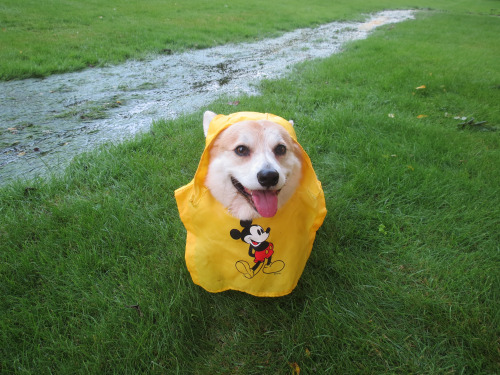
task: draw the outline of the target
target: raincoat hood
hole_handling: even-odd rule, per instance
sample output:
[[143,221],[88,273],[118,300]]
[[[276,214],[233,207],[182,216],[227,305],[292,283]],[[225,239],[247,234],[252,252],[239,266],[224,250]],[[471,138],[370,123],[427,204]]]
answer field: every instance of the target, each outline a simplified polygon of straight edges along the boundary
[[188,184],[176,190],[175,195],[180,217],[187,231],[186,250],[185,256],[188,269],[194,282],[210,292],[219,292],[231,289],[241,291],[258,296],[276,297],[288,294],[295,288],[306,264],[312,248],[316,232],[323,222],[326,212],[324,196],[320,181],[317,178],[308,155],[299,145],[302,153],[302,176],[299,186],[292,197],[278,211],[274,217],[242,221],[230,215],[224,206],[215,199],[205,185],[205,181],[210,161],[210,151],[214,141],[223,130],[238,122],[252,120],[267,120],[281,125],[298,145],[297,138],[292,124],[279,116],[253,112],[240,112],[229,115],[217,115],[211,121],[206,136],[206,144],[193,180]]

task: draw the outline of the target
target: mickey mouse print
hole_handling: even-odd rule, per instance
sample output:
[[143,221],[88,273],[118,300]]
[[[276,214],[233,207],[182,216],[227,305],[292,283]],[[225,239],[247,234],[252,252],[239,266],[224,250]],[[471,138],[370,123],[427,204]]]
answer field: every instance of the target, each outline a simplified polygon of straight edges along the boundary
[[235,240],[240,240],[249,245],[248,253],[248,257],[253,259],[254,265],[251,267],[247,260],[238,260],[235,265],[236,269],[248,279],[251,279],[261,271],[266,274],[277,274],[284,269],[285,263],[281,260],[272,261],[274,253],[274,244],[267,241],[269,237],[271,229],[268,227],[265,231],[260,225],[252,224],[252,221],[245,221],[243,220],[239,222],[243,230],[233,229],[230,232],[230,236]]

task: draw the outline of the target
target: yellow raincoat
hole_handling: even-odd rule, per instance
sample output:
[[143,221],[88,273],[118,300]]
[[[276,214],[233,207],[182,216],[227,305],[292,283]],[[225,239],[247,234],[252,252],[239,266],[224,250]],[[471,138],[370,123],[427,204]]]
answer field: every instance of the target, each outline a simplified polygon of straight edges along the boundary
[[206,139],[206,145],[194,178],[190,183],[176,190],[175,195],[181,219],[187,231],[186,251],[185,256],[188,269],[194,282],[210,292],[219,292],[231,289],[245,292],[256,296],[275,297],[288,294],[295,288],[309,257],[318,228],[322,225],[326,212],[324,196],[320,181],[318,181],[310,160],[305,151],[301,148],[303,156],[302,177],[299,187],[289,201],[272,218],[260,218],[249,221],[242,221],[232,216],[228,212],[212,195],[204,184],[208,169],[210,152],[213,142],[219,133],[233,124],[247,120],[270,120],[284,127],[296,143],[296,135],[292,125],[282,118],[274,115],[251,112],[239,112],[227,116],[218,115],[211,121]]

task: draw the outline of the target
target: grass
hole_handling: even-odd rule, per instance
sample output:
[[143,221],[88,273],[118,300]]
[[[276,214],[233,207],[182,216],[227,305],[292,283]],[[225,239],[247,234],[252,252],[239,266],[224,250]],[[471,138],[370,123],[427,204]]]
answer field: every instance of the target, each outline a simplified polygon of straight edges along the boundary
[[[200,112],[170,122],[158,121],[151,132],[119,146],[110,145],[76,159],[63,177],[44,182],[19,182],[0,189],[1,318],[0,373],[299,374],[355,374],[492,374],[500,372],[499,343],[500,198],[498,194],[500,147],[499,131],[462,129],[456,117],[473,117],[498,129],[500,100],[497,39],[500,32],[498,17],[452,12],[422,12],[415,21],[384,27],[366,40],[351,43],[341,55],[299,65],[287,79],[263,82],[261,97],[240,97],[237,110],[269,111],[295,120],[299,140],[310,156],[324,187],[329,211],[299,285],[291,295],[275,299],[257,298],[235,292],[210,294],[193,285],[183,263],[185,233],[177,213],[172,191],[192,179],[203,144]],[[210,108],[223,114],[236,110],[223,98]]]
[[107,112],[109,109],[116,108],[122,105],[122,103],[117,96],[113,96],[106,101],[101,102],[103,103],[92,102],[86,103],[86,106],[84,108],[72,109],[66,111],[55,116],[56,118],[60,118],[77,117],[84,121],[107,118],[108,114]]
[[192,0],[188,1],[166,0],[130,1],[110,0],[106,1],[88,0],[83,2],[63,0],[38,1],[34,0],[2,0],[0,7],[0,80],[34,77],[43,77],[52,74],[117,63],[131,58],[142,59],[151,54],[166,53],[192,48],[202,48],[234,41],[251,40],[306,26],[316,25],[334,20],[361,18],[360,14],[386,9],[420,7],[489,14],[499,14],[498,3],[492,0],[473,1],[421,0],[417,1],[401,0],[339,0],[333,4],[326,0],[310,0],[306,2],[298,0],[253,1],[239,0],[228,1],[224,0]]

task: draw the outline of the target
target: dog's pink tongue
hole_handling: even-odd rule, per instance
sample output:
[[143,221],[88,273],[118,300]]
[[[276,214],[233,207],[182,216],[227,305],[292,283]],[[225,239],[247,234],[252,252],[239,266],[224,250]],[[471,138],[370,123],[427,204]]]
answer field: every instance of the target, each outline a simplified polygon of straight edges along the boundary
[[262,217],[272,217],[276,214],[277,210],[278,202],[277,191],[261,190],[253,190],[252,193],[252,198],[256,208],[259,213]]

